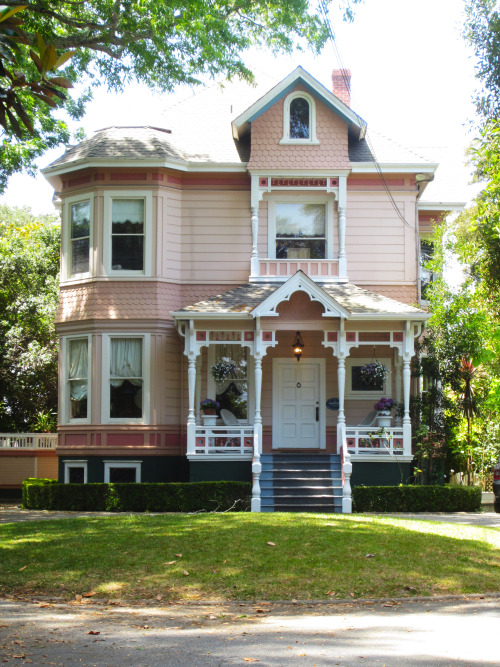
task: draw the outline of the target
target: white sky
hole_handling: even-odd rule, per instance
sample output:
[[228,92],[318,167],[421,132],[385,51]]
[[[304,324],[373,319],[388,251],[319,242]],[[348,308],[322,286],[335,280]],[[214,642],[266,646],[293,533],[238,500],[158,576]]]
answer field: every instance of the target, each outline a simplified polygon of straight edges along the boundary
[[[472,56],[461,36],[463,0],[365,0],[365,4],[358,7],[353,25],[343,23],[337,10],[332,13],[332,22],[343,66],[352,71],[352,107],[373,128],[408,146],[449,146],[465,149],[473,137],[468,130],[469,123],[474,117],[474,109],[471,99],[476,86]],[[155,95],[143,87],[134,86],[122,95],[109,94],[103,89],[95,90],[95,98],[82,122],[88,135],[97,129],[111,125],[168,125],[168,121],[161,120],[161,109],[166,106],[165,95]],[[18,206],[28,205],[37,213],[52,211],[52,189],[41,175],[36,179],[18,174],[11,178],[8,190],[0,202]],[[332,46],[328,44],[319,58],[307,53],[272,60],[272,72],[285,76],[299,64],[330,89],[332,69],[339,68]],[[271,55],[251,52],[249,64],[259,70],[269,70]],[[39,168],[48,165],[65,150],[61,147],[46,154],[38,163]]]

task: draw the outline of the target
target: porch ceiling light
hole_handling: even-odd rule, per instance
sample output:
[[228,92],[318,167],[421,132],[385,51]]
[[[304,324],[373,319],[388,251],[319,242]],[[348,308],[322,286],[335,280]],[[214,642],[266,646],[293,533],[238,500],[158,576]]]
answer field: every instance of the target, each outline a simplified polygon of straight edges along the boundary
[[300,331],[297,331],[292,345],[294,352],[295,357],[297,358],[297,362],[300,362],[303,350],[305,346]]

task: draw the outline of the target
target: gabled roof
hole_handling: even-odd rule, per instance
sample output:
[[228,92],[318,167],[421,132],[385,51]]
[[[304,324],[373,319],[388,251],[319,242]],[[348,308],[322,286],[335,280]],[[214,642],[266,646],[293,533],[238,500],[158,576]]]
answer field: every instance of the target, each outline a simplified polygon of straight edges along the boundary
[[329,108],[346,122],[349,127],[349,132],[359,140],[363,138],[366,128],[366,122],[362,119],[335,95],[313,77],[300,66],[298,67],[236,118],[232,122],[234,139],[238,140],[247,133],[251,123],[272,106],[282,97],[292,91],[300,83],[306,90],[319,99]]
[[429,314],[422,310],[397,301],[351,284],[319,284],[314,282],[300,270],[283,284],[271,283],[248,283],[203,301],[187,306],[171,314],[178,319],[252,319],[258,316],[276,316],[276,305],[289,298],[294,291],[305,291],[324,306],[326,317],[341,317],[351,320],[409,320],[422,321],[428,319]]

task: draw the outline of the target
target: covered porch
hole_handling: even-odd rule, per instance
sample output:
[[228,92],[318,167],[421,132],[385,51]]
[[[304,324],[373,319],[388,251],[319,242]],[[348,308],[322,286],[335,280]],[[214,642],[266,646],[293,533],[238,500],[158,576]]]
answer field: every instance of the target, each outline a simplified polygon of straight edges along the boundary
[[[248,285],[175,313],[179,333],[184,339],[188,382],[187,457],[190,462],[247,462],[253,472],[252,511],[262,511],[261,494],[262,457],[286,455],[338,456],[341,469],[342,511],[351,511],[350,478],[353,463],[373,464],[373,474],[377,475],[378,463],[408,463],[412,460],[410,415],[409,411],[411,388],[410,362],[414,352],[414,341],[426,316],[425,312],[350,285],[320,286],[299,271],[283,285]],[[359,369],[375,358],[388,369],[384,383],[368,389],[359,385]],[[400,407],[382,426],[373,406],[381,397],[392,397]],[[215,416],[204,416],[200,403],[208,397],[219,404]],[[303,345],[300,360],[296,358],[293,345],[299,330]],[[227,377],[215,374],[213,368],[222,361],[227,364]]]

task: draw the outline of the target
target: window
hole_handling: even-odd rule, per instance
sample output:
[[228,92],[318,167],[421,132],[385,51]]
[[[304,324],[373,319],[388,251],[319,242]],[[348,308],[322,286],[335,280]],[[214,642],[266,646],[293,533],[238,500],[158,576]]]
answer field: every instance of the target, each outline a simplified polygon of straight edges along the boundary
[[105,192],[105,219],[104,260],[106,273],[128,276],[149,275],[151,262],[151,222],[152,196],[150,192],[128,194],[113,192]]
[[147,423],[149,389],[149,383],[147,370],[149,365],[144,361],[149,358],[149,336],[105,336],[103,338],[103,423],[117,421]]
[[141,483],[141,461],[104,461],[104,483]]
[[333,200],[325,197],[310,197],[297,195],[292,198],[278,197],[269,200],[268,215],[268,228],[269,258],[294,260],[301,259],[333,259],[332,235],[334,224],[334,217]]
[[68,393],[69,397],[69,419],[73,420],[77,419],[82,420],[86,420],[88,416],[88,373],[89,341],[87,337],[83,338],[68,339],[68,366],[67,380],[69,389]]
[[426,301],[428,297],[427,294],[429,287],[434,279],[434,273],[425,266],[433,259],[434,251],[434,245],[432,241],[425,239],[420,239],[420,297],[422,301]]
[[65,241],[63,257],[63,276],[68,279],[73,278],[87,277],[91,272],[91,258],[93,223],[93,196],[89,194],[86,198],[76,197],[69,198],[66,202],[66,224]]
[[87,483],[87,460],[70,460],[68,461],[63,461],[64,467],[64,483],[78,483],[80,484]]
[[392,366],[391,359],[384,358],[378,360],[387,367],[388,371],[385,381],[381,382],[376,386],[367,386],[361,380],[361,367],[373,361],[373,359],[367,358],[362,358],[348,357],[346,360],[346,379],[345,394],[346,398],[370,399],[378,399],[383,396],[391,396],[391,368]]
[[320,144],[316,137],[316,122],[315,103],[314,98],[307,93],[300,91],[296,91],[288,96],[284,101],[283,114],[283,136],[279,144]]
[[214,381],[215,387],[215,396],[220,405],[218,412],[222,409],[228,410],[236,416],[240,421],[248,421],[249,406],[248,403],[248,348],[239,345],[225,344],[219,344],[210,349],[213,353],[212,360],[209,364],[210,369],[214,363],[222,362],[233,368],[224,379],[220,381]]
[[326,205],[310,203],[277,203],[275,208],[276,214],[276,259],[326,259]]

